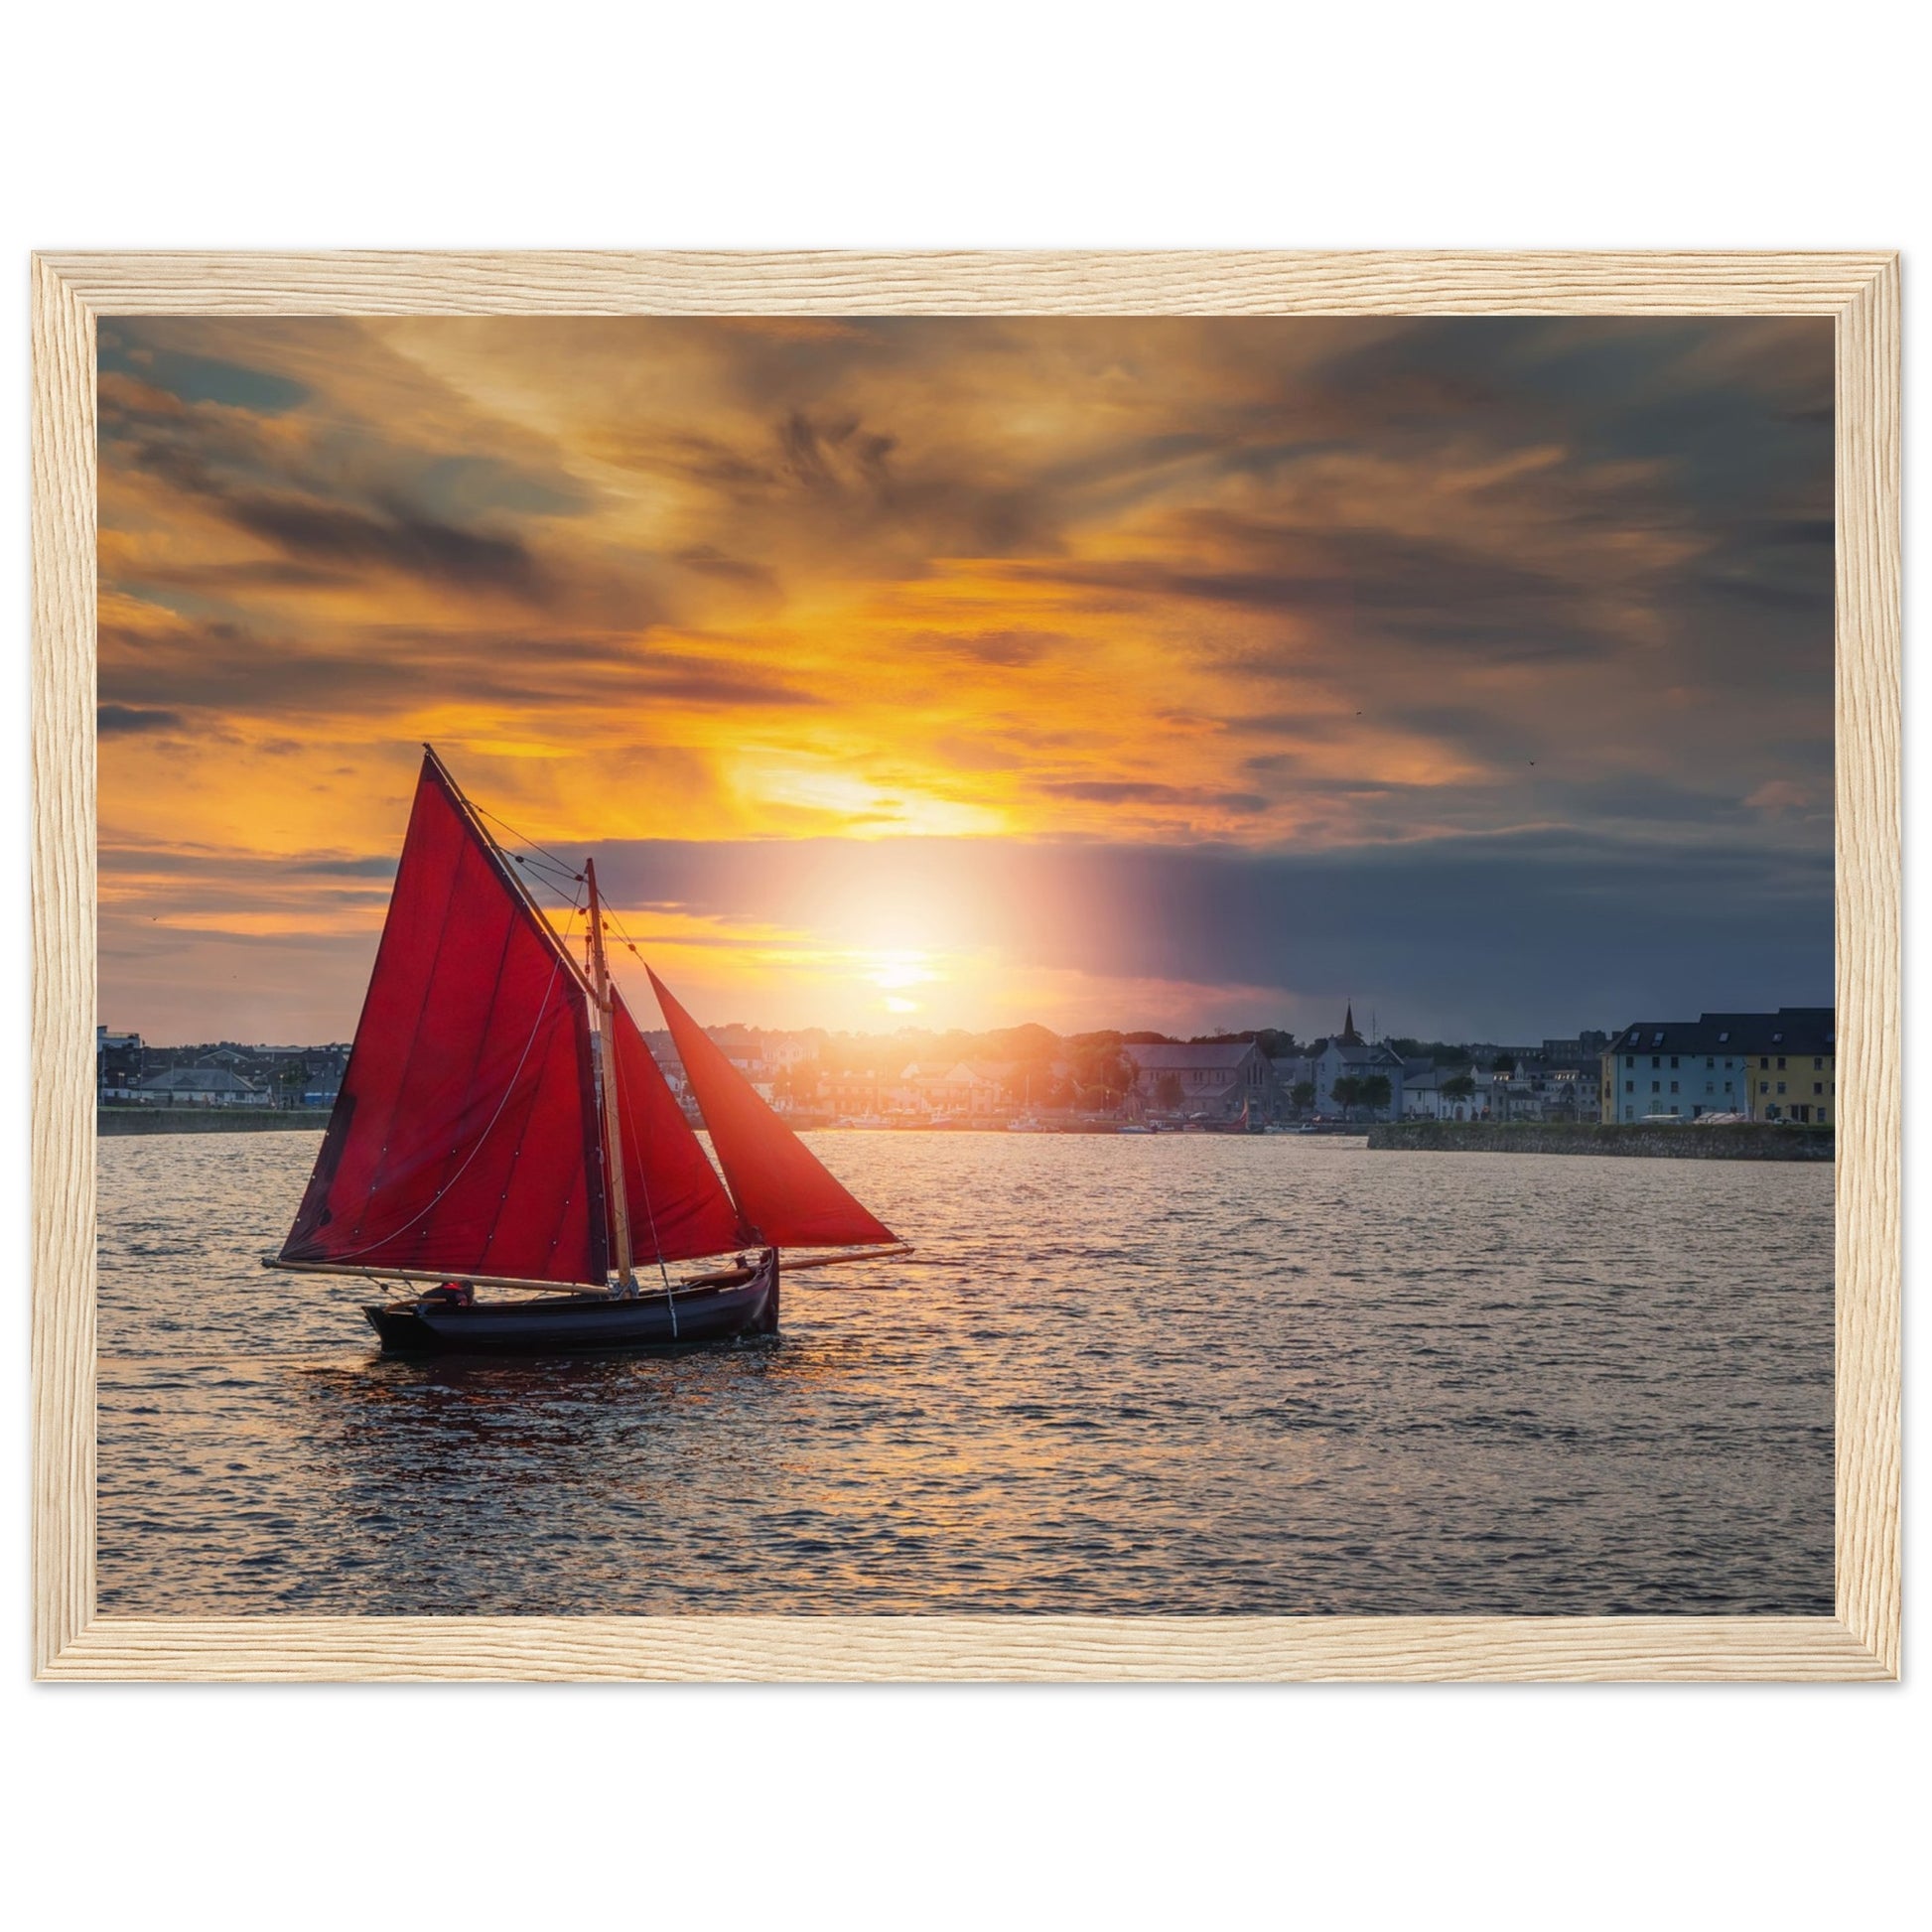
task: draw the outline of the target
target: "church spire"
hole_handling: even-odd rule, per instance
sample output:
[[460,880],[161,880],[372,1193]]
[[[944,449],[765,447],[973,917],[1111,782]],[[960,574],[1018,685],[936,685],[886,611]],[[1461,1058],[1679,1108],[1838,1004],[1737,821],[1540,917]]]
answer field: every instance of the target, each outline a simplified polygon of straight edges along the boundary
[[1358,1045],[1363,1043],[1353,1022],[1351,1001],[1347,1006],[1343,1030],[1338,1037],[1341,1044]]

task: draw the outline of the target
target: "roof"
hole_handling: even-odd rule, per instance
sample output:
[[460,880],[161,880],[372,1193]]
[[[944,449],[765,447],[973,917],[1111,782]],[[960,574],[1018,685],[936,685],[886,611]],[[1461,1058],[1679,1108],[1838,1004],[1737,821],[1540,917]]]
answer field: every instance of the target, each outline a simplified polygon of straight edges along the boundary
[[1236,1094],[1248,1095],[1252,1090],[1239,1080],[1227,1080],[1217,1084],[1199,1087],[1185,1094],[1182,1104],[1190,1108],[1197,1108],[1205,1103],[1223,1101]]
[[1164,1071],[1232,1069],[1241,1065],[1257,1050],[1252,1041],[1222,1041],[1194,1044],[1131,1044],[1121,1046],[1120,1052],[1144,1071]]
[[1318,1059],[1331,1051],[1346,1065],[1354,1066],[1369,1065],[1400,1068],[1403,1063],[1400,1056],[1384,1042],[1364,1043],[1358,1039],[1351,1042],[1339,1036],[1315,1042],[1312,1053]]
[[[1016,1060],[972,1060],[962,1062],[973,1079],[998,1084],[1018,1079],[1024,1081],[1030,1079],[1034,1072],[1040,1069],[1040,1063]],[[1046,1063],[1044,1070],[1055,1077],[1067,1069],[1064,1060],[1055,1059]]]
[[1773,1013],[1706,1013],[1697,1021],[1639,1021],[1625,1027],[1612,1036],[1604,1051],[1615,1054],[1631,1052],[1713,1054],[1718,1052],[1835,1054],[1835,1008],[1782,1008]]
[[232,1092],[258,1094],[261,1090],[224,1067],[190,1066],[169,1068],[139,1081],[139,1091]]

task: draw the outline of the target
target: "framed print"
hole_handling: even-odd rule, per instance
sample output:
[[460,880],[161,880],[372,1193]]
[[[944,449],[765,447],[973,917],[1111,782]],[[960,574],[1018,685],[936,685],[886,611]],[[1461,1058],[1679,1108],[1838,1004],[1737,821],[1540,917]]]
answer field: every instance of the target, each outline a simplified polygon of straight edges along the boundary
[[35,1554],[38,1671],[46,1678],[1894,1678],[1899,1639],[1898,276],[1891,255],[1138,254],[45,256],[35,261]]

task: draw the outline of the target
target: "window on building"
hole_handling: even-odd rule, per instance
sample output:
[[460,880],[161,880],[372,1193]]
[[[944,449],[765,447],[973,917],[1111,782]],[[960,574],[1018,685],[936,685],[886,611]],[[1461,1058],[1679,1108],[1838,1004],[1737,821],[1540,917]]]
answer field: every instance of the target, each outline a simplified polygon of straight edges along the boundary
[[1822,1070],[1823,1063],[1822,1056],[1814,1056],[1813,1064],[1815,1070]]
[[1625,1089],[1625,1093],[1634,1093],[1635,1089],[1635,1085],[1634,1080],[1626,1080]]
[[1680,1063],[1679,1056],[1672,1055],[1670,1061],[1670,1065],[1673,1070],[1679,1069]]
[[1781,1109],[1773,1102],[1766,1108],[1766,1115],[1767,1119],[1775,1120],[1781,1117]]
[[1706,1061],[1706,1066],[1707,1070],[1713,1070],[1715,1067],[1715,1058],[1711,1056],[1707,1056]]
[[1653,1055],[1651,1061],[1653,1070],[1661,1066],[1661,1057]]
[[1758,1084],[1758,1090],[1761,1096],[1769,1093],[1769,1083],[1761,1080]]
[[1786,1070],[1786,1060],[1785,1056],[1779,1056],[1777,1060],[1777,1067],[1780,1072]]
[[1760,1070],[1768,1070],[1769,1066],[1769,1060],[1768,1056],[1760,1056],[1759,1064]]
[[1661,1085],[1659,1081],[1654,1080],[1651,1084],[1651,1090],[1653,1094],[1661,1093]]
[[1626,1068],[1635,1068],[1636,1060],[1634,1055],[1625,1055],[1625,1064]]
[[1733,1094],[1733,1083],[1727,1080],[1725,1084],[1724,1092],[1727,1095]]
[[1772,1035],[1773,1043],[1782,1043],[1783,1039],[1783,1035],[1781,1032],[1775,1032]]
[[1822,1082],[1813,1082],[1813,1089],[1814,1095],[1822,1095],[1824,1090],[1824,1086]]
[[1728,1034],[1726,1030],[1719,1034],[1718,1038],[1720,1043],[1726,1043],[1728,1039]]
[[1782,1081],[1777,1083],[1777,1092],[1781,1095],[1785,1094],[1786,1090],[1786,1083]]
[[1678,1093],[1680,1089],[1678,1080],[1670,1082],[1670,1090],[1673,1094]]

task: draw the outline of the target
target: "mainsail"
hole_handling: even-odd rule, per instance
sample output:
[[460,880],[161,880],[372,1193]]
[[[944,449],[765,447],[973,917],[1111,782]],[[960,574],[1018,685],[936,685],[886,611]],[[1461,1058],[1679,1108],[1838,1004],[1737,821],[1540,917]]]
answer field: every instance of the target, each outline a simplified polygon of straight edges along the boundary
[[374,1272],[390,1269],[605,1285],[610,1249],[590,1022],[582,983],[568,955],[517,884],[432,753],[425,758],[376,961],[342,1087],[309,1186],[280,1258],[283,1262]]
[[641,1263],[717,1254],[752,1240],[717,1173],[679,1107],[621,995],[613,993],[613,1030],[621,1145],[633,1255]]
[[652,972],[651,984],[719,1159],[749,1232],[769,1245],[802,1247],[897,1243],[898,1238],[849,1192],[760,1097]]

